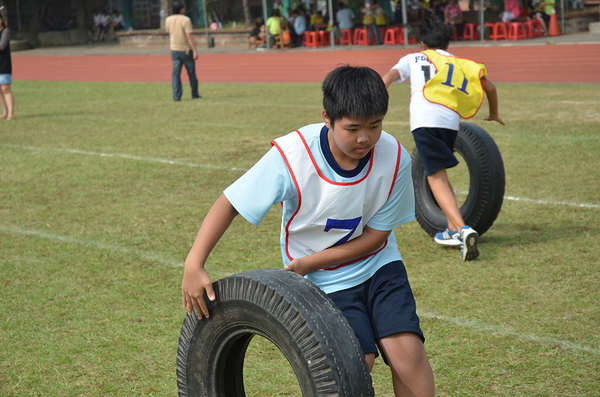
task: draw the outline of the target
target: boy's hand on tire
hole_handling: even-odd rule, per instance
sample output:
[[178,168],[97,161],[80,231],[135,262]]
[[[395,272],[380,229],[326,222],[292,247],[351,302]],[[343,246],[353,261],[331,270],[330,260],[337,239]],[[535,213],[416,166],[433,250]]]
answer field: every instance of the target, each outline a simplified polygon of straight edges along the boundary
[[203,315],[207,318],[209,318],[209,312],[204,295],[205,291],[210,301],[215,301],[215,294],[212,286],[212,282],[205,269],[201,268],[202,269],[186,270],[184,274],[182,285],[182,299],[183,307],[187,307],[188,315],[192,315],[192,309],[201,320]]

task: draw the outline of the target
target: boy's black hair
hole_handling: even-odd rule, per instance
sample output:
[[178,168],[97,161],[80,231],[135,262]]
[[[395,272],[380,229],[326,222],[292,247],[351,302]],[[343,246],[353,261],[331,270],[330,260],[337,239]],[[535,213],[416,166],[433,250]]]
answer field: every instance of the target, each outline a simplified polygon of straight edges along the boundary
[[322,84],[323,98],[323,107],[333,127],[335,121],[345,117],[354,120],[364,120],[376,117],[383,117],[387,113],[389,96],[384,83],[380,75],[372,69],[367,67],[356,67],[346,65],[338,67],[329,73]]
[[185,8],[185,3],[182,1],[174,1],[172,6],[172,10],[174,14],[180,14],[180,13],[183,8]]
[[448,46],[452,36],[454,27],[444,24],[439,18],[434,16],[435,17],[428,17],[422,22],[420,30],[421,36],[421,41],[430,49],[446,49]]

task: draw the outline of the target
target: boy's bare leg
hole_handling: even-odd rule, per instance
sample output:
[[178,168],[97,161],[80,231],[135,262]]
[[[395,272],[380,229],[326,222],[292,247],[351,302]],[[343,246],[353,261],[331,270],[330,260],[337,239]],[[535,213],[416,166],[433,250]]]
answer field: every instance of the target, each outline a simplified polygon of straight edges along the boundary
[[427,397],[435,395],[435,388],[433,374],[422,342],[420,338],[416,333],[406,332],[393,335],[383,338],[379,341],[380,345],[384,352],[391,369],[395,394],[396,397],[414,396]]
[[460,228],[465,225],[457,204],[453,189],[447,175],[446,169],[442,169],[427,177],[430,188],[438,204],[447,218],[448,224],[448,228],[453,231],[460,231]]
[[3,118],[5,113],[8,120],[12,120],[14,117],[14,97],[9,83],[1,86],[2,94],[3,99],[2,100],[3,114]]
[[374,353],[368,353],[370,354],[365,354],[365,360],[367,363],[369,368],[369,372],[371,372],[373,368],[375,359],[376,357]]

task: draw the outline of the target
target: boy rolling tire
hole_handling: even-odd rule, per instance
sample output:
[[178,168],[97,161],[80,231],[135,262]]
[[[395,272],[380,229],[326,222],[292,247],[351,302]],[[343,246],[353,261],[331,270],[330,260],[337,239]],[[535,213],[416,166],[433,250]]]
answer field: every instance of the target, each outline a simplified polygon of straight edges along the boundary
[[177,355],[177,380],[179,396],[199,396],[216,397],[245,396],[243,377],[243,367],[246,350],[254,335],[262,336],[276,345],[288,360],[297,377],[303,396],[374,396],[368,367],[358,341],[344,316],[330,299],[321,290],[308,280],[290,271],[271,269],[260,269],[227,277],[213,284],[217,299],[208,303],[211,318],[199,320],[195,314],[187,315],[182,326]]
[[[469,176],[469,188],[467,197],[460,209],[463,220],[481,235],[491,227],[499,214],[502,206],[505,187],[505,177],[503,161],[499,150],[493,139],[483,128],[471,123],[461,122],[454,148],[464,159],[468,168]],[[415,192],[415,216],[422,229],[433,237],[436,233],[446,228],[446,217],[438,205],[429,187],[424,167],[416,148],[412,154],[412,174]]]

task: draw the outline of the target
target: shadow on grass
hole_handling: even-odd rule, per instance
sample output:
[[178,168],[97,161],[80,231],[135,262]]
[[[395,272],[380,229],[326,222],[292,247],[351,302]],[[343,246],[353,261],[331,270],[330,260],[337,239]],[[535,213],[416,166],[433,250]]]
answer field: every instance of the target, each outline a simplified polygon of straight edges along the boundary
[[493,226],[494,233],[487,233],[479,240],[486,243],[492,243],[505,246],[521,246],[529,244],[534,244],[543,243],[551,241],[563,240],[585,236],[589,237],[594,236],[600,236],[600,228],[589,225],[579,225],[565,222],[558,224],[551,224],[512,223],[498,224]]

